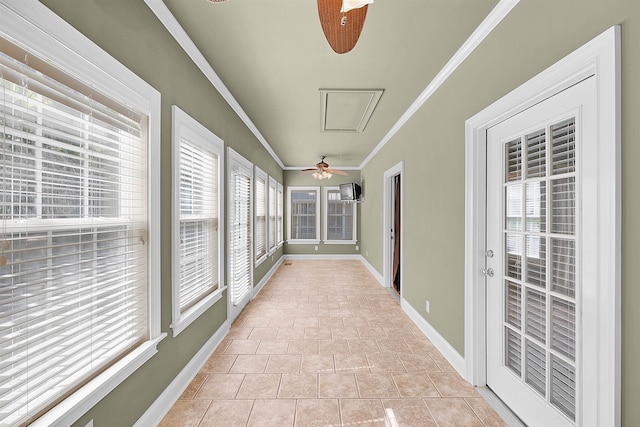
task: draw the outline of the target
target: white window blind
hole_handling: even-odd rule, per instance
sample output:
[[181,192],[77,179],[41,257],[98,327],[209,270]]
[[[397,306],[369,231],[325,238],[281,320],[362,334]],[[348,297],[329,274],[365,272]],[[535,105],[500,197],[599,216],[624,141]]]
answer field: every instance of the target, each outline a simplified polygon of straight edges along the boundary
[[320,240],[320,226],[319,210],[320,202],[319,187],[288,187],[289,197],[289,239],[295,243],[314,243]]
[[505,218],[504,245],[506,254],[504,269],[506,279],[504,317],[505,365],[542,397],[573,421],[576,416],[576,380],[579,334],[575,319],[581,308],[577,296],[580,285],[576,276],[576,169],[575,118],[571,117],[507,142],[504,148],[506,173],[504,186]]
[[348,203],[341,201],[339,187],[325,187],[325,242],[332,243],[354,243],[356,240],[356,228],[355,224],[356,217],[355,213],[356,207],[356,203]]
[[184,136],[180,143],[180,284],[179,301],[180,311],[184,312],[207,295],[219,288],[218,275],[218,181],[218,155],[200,147]]
[[269,223],[268,229],[269,243],[269,250],[271,251],[276,248],[277,233],[276,224],[277,211],[276,182],[273,178],[269,177]]
[[255,172],[255,223],[254,227],[255,245],[255,255],[256,263],[264,259],[267,253],[267,235],[268,231],[267,220],[267,215],[268,203],[266,186],[267,188],[267,175],[263,171],[256,167]]
[[174,104],[172,110],[172,156],[173,160],[172,229],[172,262],[174,266],[172,273],[172,322],[170,326],[175,337],[222,297],[223,269],[223,248],[220,236],[224,235],[221,204],[223,199],[223,190],[220,184],[222,175],[224,142],[205,127]]
[[1,185],[2,251],[0,265],[0,425],[26,424],[149,338],[148,253],[145,244],[148,236],[147,177],[148,149],[147,116],[114,100],[6,41],[0,38],[3,51],[0,55]]
[[282,244],[284,239],[283,232],[283,214],[284,208],[283,187],[281,183],[277,183],[277,226],[276,224],[277,232],[277,244],[280,245]]
[[250,247],[251,243],[250,230],[251,212],[250,208],[251,188],[251,172],[240,165],[231,165],[232,171],[231,175],[233,196],[233,205],[231,211],[231,225],[229,254],[230,258],[230,293],[232,305],[236,305],[245,299],[250,290],[251,281],[250,268]]

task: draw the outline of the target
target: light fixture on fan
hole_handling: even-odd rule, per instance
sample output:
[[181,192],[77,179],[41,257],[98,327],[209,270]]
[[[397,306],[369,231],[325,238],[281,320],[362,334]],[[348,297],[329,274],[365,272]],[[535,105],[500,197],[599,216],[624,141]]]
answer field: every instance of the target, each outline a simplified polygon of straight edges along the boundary
[[367,12],[368,6],[375,0],[317,0],[318,13],[323,31],[328,42],[332,49],[337,53],[341,54],[346,53],[353,49],[359,38],[362,31]]
[[329,179],[335,174],[341,175],[348,176],[348,173],[340,170],[334,169],[330,169],[328,164],[323,160],[327,157],[323,155],[320,158],[320,162],[318,162],[314,168],[303,169],[302,172],[313,172],[312,177],[317,180]]
[[331,173],[327,171],[317,171],[312,174],[312,176],[313,178],[318,180],[329,179],[332,177],[332,173]]

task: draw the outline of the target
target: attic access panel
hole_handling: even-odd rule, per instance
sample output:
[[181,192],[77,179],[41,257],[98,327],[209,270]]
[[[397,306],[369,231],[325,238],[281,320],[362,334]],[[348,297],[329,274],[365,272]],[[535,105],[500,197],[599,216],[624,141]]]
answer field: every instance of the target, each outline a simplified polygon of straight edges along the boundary
[[359,133],[364,130],[372,115],[384,91],[383,89],[369,89],[365,90],[355,89],[320,89],[321,97],[321,132],[348,132]]

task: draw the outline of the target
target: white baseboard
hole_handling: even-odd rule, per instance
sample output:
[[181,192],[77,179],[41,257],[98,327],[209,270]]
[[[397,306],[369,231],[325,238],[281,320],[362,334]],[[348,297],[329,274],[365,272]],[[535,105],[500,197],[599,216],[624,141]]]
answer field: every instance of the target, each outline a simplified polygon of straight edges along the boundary
[[425,335],[442,354],[458,373],[464,378],[466,378],[466,363],[464,357],[459,354],[437,331],[420,314],[416,309],[404,299],[402,299],[401,306],[404,311]]
[[182,370],[162,393],[137,421],[133,427],[138,427],[157,426],[186,389],[196,375],[228,333],[230,326],[228,321],[225,321]]
[[362,255],[354,254],[335,254],[337,255],[329,254],[291,254],[287,255],[283,255],[285,260],[360,260]]
[[263,277],[252,289],[252,299],[256,297],[265,285],[285,259],[282,255],[278,260],[272,267]]
[[382,275],[361,255],[360,256],[360,260],[379,283],[384,287],[384,279]]

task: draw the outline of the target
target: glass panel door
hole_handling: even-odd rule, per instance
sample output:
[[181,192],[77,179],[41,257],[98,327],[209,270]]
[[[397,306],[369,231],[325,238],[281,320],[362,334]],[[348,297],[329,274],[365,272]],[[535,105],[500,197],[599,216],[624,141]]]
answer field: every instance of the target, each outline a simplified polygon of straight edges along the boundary
[[579,402],[580,332],[579,324],[580,298],[579,258],[576,249],[579,243],[579,199],[578,164],[580,141],[581,96],[586,92],[582,83],[490,129],[487,133],[488,173],[487,184],[487,247],[496,253],[494,259],[487,258],[487,266],[496,270],[487,276],[487,384],[529,425],[575,426]]
[[228,280],[229,292],[229,320],[233,321],[240,313],[250,299],[252,282],[251,272],[252,268],[251,255],[252,242],[251,235],[251,195],[252,165],[236,153],[230,150],[229,163],[229,235],[228,256],[229,276]]

